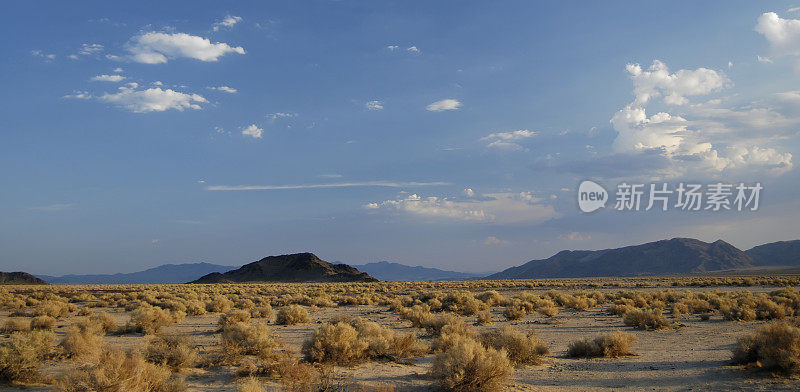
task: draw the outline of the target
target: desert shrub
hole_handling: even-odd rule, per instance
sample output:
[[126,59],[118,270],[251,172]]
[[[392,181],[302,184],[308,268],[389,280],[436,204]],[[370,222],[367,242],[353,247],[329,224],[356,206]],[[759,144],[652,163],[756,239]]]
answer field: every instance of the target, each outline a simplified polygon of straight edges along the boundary
[[757,303],[755,310],[756,314],[756,318],[760,320],[769,320],[782,319],[786,317],[787,313],[787,308],[779,304],[768,298],[764,297],[760,297]]
[[625,314],[624,319],[624,324],[639,329],[648,330],[669,328],[670,323],[662,314],[660,309],[648,309],[644,310],[638,309],[634,309]]
[[623,316],[630,311],[636,309],[633,305],[626,303],[616,303],[611,305],[607,308],[607,312],[612,315]]
[[178,369],[192,366],[197,358],[197,353],[196,346],[193,344],[188,336],[180,335],[160,335],[151,339],[148,343],[144,353],[146,360],[153,363],[170,366],[172,368]]
[[638,339],[632,334],[626,332],[619,331],[615,332],[602,334],[592,339],[585,338],[574,341],[569,344],[567,355],[571,357],[603,357],[616,358],[621,356],[634,355],[630,348]]
[[266,358],[272,356],[276,348],[280,346],[279,342],[273,338],[267,325],[262,323],[251,325],[240,323],[225,326],[221,333],[221,345],[225,354],[232,357],[243,355],[253,355],[262,358]]
[[204,302],[197,300],[186,301],[186,312],[188,315],[195,316],[202,315],[207,313],[206,305]]
[[88,317],[87,322],[98,326],[100,330],[104,333],[109,333],[118,329],[117,324],[113,316],[105,312],[98,312]]
[[520,304],[510,304],[503,310],[503,315],[507,320],[511,321],[518,320],[524,317],[527,312],[525,308]]
[[445,351],[464,339],[474,339],[475,333],[473,328],[463,323],[451,323],[445,325],[441,328],[433,341],[432,347],[434,352],[440,352]]
[[302,351],[307,361],[319,363],[352,364],[368,359],[377,359],[398,360],[422,354],[428,350],[416,338],[413,334],[401,335],[376,323],[359,318],[348,322],[341,321],[333,323],[327,323],[317,330],[311,338],[304,343]]
[[506,298],[501,295],[501,294],[494,290],[489,290],[491,291],[486,291],[479,294],[474,297],[482,301],[487,305],[491,307],[498,306],[506,302]]
[[178,392],[186,389],[182,379],[172,377],[171,371],[168,367],[147,362],[141,355],[135,352],[126,353],[120,350],[104,350],[96,362],[67,373],[61,377],[57,384],[57,390],[64,392],[94,391],[133,392]]
[[513,372],[513,367],[504,350],[499,351],[492,348],[487,348],[475,340],[469,339],[464,339],[449,349],[435,356],[429,375],[434,379],[440,388],[449,391],[459,391],[492,392],[500,390]]
[[547,345],[532,331],[524,333],[510,326],[506,326],[501,329],[486,332],[480,335],[478,340],[488,347],[491,347],[498,350],[504,349],[511,361],[517,364],[541,364],[541,358],[549,353]]
[[42,316],[38,316],[33,318],[30,323],[30,329],[39,329],[52,330],[56,323],[56,319],[49,316],[44,315]]
[[411,321],[413,327],[418,328],[423,327],[428,324],[432,322],[435,317],[430,311],[430,307],[427,305],[415,305],[410,308],[403,308],[400,315],[404,319]]
[[797,375],[800,371],[800,329],[786,322],[775,322],[760,327],[755,333],[739,338],[733,349],[732,363],[736,364],[751,365],[764,370],[775,371],[790,375]]
[[34,316],[40,316],[44,315],[49,316],[55,318],[59,318],[68,314],[70,309],[69,304],[63,302],[50,300],[46,300],[41,302],[34,308],[33,313]]
[[537,312],[549,318],[551,318],[557,315],[558,313],[558,308],[555,306],[546,306],[544,307],[540,307],[536,309],[536,313]]
[[25,318],[9,318],[3,325],[2,332],[7,334],[16,332],[20,332],[29,331],[31,324],[31,319]]
[[100,329],[95,327],[90,324],[83,324],[78,323],[69,327],[63,339],[59,344],[67,355],[74,357],[84,358],[93,356],[99,354],[104,345]]
[[233,301],[222,295],[216,295],[211,299],[206,302],[206,310],[209,312],[215,312],[222,313],[227,312],[232,309],[234,305]]
[[78,316],[88,316],[92,314],[93,314],[91,308],[87,307],[81,307],[76,314]]
[[267,303],[257,307],[250,309],[250,314],[252,318],[259,318],[268,319],[268,320],[272,318],[274,314],[273,308]]
[[177,322],[178,320],[174,313],[157,307],[149,306],[143,306],[136,309],[132,312],[130,320],[127,325],[123,328],[123,333],[137,332],[147,334],[155,334],[165,327]]
[[10,382],[25,382],[34,381],[40,377],[38,368],[44,359],[44,357],[50,350],[54,336],[52,332],[41,330],[33,330],[35,331],[13,333],[8,341],[0,344],[0,379]]
[[492,314],[489,310],[484,310],[486,311],[479,312],[476,317],[476,323],[479,325],[484,325],[491,324],[493,315]]
[[240,383],[237,387],[236,392],[267,392],[267,388],[266,390],[260,381],[253,377],[248,377],[245,381]]
[[242,310],[233,310],[228,312],[221,315],[219,319],[218,324],[220,330],[227,326],[232,325],[238,323],[248,323],[251,318],[250,312]]
[[720,308],[720,312],[725,320],[736,321],[751,321],[756,320],[757,316],[755,310],[745,305],[727,305]]
[[673,304],[671,311],[671,316],[674,318],[678,318],[683,315],[688,314],[689,310],[689,308],[687,304],[683,302],[678,302]]
[[291,305],[281,308],[278,312],[276,318],[276,323],[280,325],[291,325],[308,323],[310,319],[308,311],[304,307],[297,305]]

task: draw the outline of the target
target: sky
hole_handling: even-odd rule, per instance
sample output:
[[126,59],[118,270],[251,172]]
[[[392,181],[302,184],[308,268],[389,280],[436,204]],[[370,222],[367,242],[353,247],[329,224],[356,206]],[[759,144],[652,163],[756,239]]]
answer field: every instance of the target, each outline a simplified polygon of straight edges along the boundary
[[[154,2],[85,2],[15,2],[4,5],[9,17],[2,26],[0,114],[0,269],[45,274],[131,272],[167,263],[207,262],[237,266],[271,255],[311,251],[325,260],[359,264],[383,260],[470,272],[496,271],[568,249],[602,249],[676,237],[723,240],[745,249],[761,243],[800,238],[797,162],[800,138],[800,2],[704,1],[650,2],[618,1],[390,2],[386,1]],[[625,211],[613,209],[620,183],[678,187],[679,183],[761,185],[758,208],[687,211],[678,208]],[[606,188],[610,203],[598,211],[583,214],[578,205],[578,185],[588,179]]]

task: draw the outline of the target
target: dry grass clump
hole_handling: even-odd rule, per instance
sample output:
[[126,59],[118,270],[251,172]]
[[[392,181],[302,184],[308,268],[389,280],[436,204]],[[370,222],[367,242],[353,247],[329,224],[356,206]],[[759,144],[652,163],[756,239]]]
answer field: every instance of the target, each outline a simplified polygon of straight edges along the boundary
[[31,323],[31,319],[25,318],[9,318],[3,325],[2,329],[2,333],[10,334],[16,332],[24,332],[30,330]]
[[302,324],[310,322],[309,312],[304,307],[297,305],[291,305],[281,308],[278,312],[276,318],[276,323],[280,325],[289,325]]
[[413,334],[400,335],[390,329],[382,327],[376,323],[357,318],[348,323],[343,321],[328,323],[319,328],[310,339],[305,342],[302,351],[307,361],[318,363],[352,364],[367,360],[373,360],[382,359],[395,361],[422,354],[428,349],[420,343]]
[[209,312],[215,312],[222,313],[227,312],[233,308],[234,302],[229,299],[225,296],[221,295],[216,295],[211,299],[206,302],[206,310]]
[[274,339],[266,324],[260,323],[252,325],[241,323],[225,326],[221,333],[221,348],[227,357],[234,358],[244,355],[253,355],[260,358],[267,358],[274,355],[275,349],[280,346],[280,343]]
[[788,375],[800,375],[800,328],[792,325],[787,322],[774,322],[763,326],[754,333],[743,337],[739,339],[733,349],[732,363],[752,366],[760,369],[782,373]]
[[536,311],[537,312],[549,318],[555,317],[558,313],[558,309],[557,307],[553,305],[554,306],[546,306],[537,308]]
[[411,321],[413,327],[418,328],[423,327],[433,321],[435,317],[430,310],[430,306],[426,304],[421,305],[415,305],[410,308],[401,308],[400,313],[401,318]]
[[64,338],[59,345],[64,351],[64,353],[71,357],[82,358],[86,358],[93,357],[100,353],[104,347],[104,343],[101,335],[103,331],[95,325],[91,324],[83,324],[79,323],[69,327]]
[[65,316],[69,313],[70,309],[70,304],[64,302],[51,300],[46,300],[41,302],[34,308],[33,312],[33,316],[40,316],[44,315],[49,316],[55,318],[59,318]]
[[221,315],[218,322],[219,330],[221,330],[228,326],[238,323],[248,323],[251,318],[250,312],[242,310],[233,310]]
[[429,374],[443,390],[463,392],[492,392],[501,390],[507,380],[513,372],[513,367],[505,351],[485,347],[480,343],[471,339],[463,339],[447,350],[436,355]]
[[253,377],[248,377],[245,381],[240,383],[237,387],[236,392],[268,392],[264,387],[260,381]]
[[678,302],[674,304],[673,305],[671,311],[671,316],[674,318],[678,318],[689,313],[689,307],[686,303],[682,302]]
[[12,334],[9,340],[0,345],[0,379],[12,383],[36,381],[40,377],[38,368],[44,359],[45,355],[50,351],[54,336],[52,332],[41,330],[36,330],[27,332],[17,332]]
[[657,309],[648,309],[644,310],[640,309],[633,309],[625,314],[624,319],[624,324],[638,329],[647,330],[664,329],[669,328],[670,323],[662,314],[661,310]]
[[119,332],[126,333],[132,333],[132,332],[148,334],[157,334],[162,329],[167,326],[178,322],[181,318],[179,313],[171,312],[158,307],[148,306],[141,306],[132,311],[129,323]]
[[509,321],[512,321],[522,319],[527,313],[527,311],[523,305],[518,303],[512,303],[507,306],[503,312],[503,316]]
[[274,311],[272,307],[268,303],[257,307],[250,309],[250,314],[252,318],[261,318],[269,320],[274,316]]
[[488,347],[499,350],[504,349],[507,353],[510,360],[516,364],[541,364],[543,356],[547,355],[550,352],[547,346],[532,330],[525,333],[510,326],[506,326],[501,329],[486,332],[480,335],[479,341]]
[[94,391],[143,392],[178,392],[186,389],[182,379],[173,378],[171,371],[168,367],[147,362],[141,355],[135,352],[126,353],[120,350],[104,350],[96,362],[67,373],[57,382],[57,390],[64,392]]
[[190,367],[194,364],[197,358],[197,350],[195,345],[188,336],[180,335],[160,335],[154,337],[149,341],[145,350],[144,355],[147,361],[158,364],[165,365],[175,369]]
[[485,325],[492,324],[492,320],[493,316],[491,312],[488,310],[484,310],[486,311],[479,312],[476,316],[476,323],[479,325]]
[[55,318],[48,316],[44,315],[42,316],[38,316],[33,318],[30,323],[30,329],[37,329],[52,330],[55,326],[56,322]]
[[574,341],[569,344],[567,355],[571,357],[599,357],[616,358],[621,356],[636,355],[631,350],[631,346],[638,340],[634,335],[626,332],[618,331],[610,333],[606,333],[599,335],[593,339],[585,338]]

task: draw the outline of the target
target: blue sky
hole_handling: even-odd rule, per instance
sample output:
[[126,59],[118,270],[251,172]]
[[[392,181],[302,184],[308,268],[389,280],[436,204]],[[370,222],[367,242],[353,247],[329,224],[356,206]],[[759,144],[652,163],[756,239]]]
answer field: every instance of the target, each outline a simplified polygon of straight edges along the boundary
[[[469,271],[497,270],[567,249],[598,249],[679,236],[727,240],[743,249],[764,242],[798,238],[797,160],[800,109],[800,3],[788,2],[645,2],[286,2],[225,3],[217,2],[96,2],[6,5],[10,18],[3,27],[0,139],[0,269],[52,274],[126,272],[162,264],[201,261],[237,265],[275,254],[312,250],[324,259],[358,264],[381,260]],[[589,177],[612,189],[618,182],[761,182],[764,186],[760,210],[744,212],[578,212],[576,185]]]

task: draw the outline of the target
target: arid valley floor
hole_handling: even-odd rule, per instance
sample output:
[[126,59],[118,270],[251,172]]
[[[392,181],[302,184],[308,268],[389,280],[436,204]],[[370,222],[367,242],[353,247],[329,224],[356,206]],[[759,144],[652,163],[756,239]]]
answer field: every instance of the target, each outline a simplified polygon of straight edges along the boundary
[[[799,276],[783,276],[425,282],[326,284],[244,284],[228,285],[8,286],[0,288],[0,328],[0,368],[6,381],[0,390],[208,391],[344,391],[508,390],[512,391],[607,390],[798,390],[797,359],[800,341],[786,338],[797,330],[796,314],[800,314]],[[736,341],[771,323],[783,326],[782,351],[776,365],[763,359],[733,365],[732,352],[744,344]],[[620,331],[623,342],[587,359],[576,341]]]

